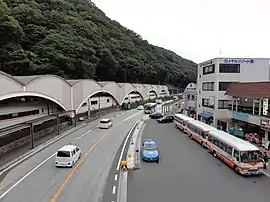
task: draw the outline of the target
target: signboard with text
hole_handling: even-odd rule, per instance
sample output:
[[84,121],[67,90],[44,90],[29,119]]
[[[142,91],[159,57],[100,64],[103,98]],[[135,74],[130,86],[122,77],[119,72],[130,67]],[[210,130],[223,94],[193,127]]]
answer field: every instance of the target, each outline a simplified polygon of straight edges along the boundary
[[263,127],[268,128],[270,128],[270,120],[266,119],[261,119],[260,121],[260,125]]
[[233,112],[232,117],[233,119],[245,122],[248,122],[249,120],[249,115],[243,113],[237,112]]
[[229,64],[239,64],[243,63],[247,64],[251,64],[255,63],[255,60],[253,59],[224,59],[224,63]]

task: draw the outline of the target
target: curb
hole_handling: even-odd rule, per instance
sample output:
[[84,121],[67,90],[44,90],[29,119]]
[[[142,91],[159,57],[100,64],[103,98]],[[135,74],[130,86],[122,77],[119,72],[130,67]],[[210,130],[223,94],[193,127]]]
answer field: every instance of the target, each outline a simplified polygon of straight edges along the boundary
[[42,150],[54,143],[70,134],[71,133],[76,131],[82,128],[88,124],[82,123],[84,124],[82,124],[71,129],[58,136],[57,136],[46,142],[36,147],[36,148],[29,151],[16,158],[11,161],[0,167],[0,176],[6,171],[10,169],[18,164],[31,157]]

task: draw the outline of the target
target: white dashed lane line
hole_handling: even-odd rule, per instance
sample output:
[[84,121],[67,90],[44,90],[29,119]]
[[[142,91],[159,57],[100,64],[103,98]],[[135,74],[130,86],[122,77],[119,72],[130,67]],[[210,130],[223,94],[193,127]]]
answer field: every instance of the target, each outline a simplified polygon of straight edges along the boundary
[[116,192],[116,186],[113,186],[112,193],[115,194]]
[[115,176],[114,180],[117,181],[118,177],[118,175],[116,173]]

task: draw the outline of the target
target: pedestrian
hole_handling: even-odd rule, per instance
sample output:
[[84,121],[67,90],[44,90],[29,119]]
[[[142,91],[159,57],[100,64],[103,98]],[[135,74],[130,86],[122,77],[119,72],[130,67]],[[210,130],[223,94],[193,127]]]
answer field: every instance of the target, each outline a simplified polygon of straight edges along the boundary
[[264,169],[267,169],[269,158],[266,152],[264,152],[263,157],[264,165]]

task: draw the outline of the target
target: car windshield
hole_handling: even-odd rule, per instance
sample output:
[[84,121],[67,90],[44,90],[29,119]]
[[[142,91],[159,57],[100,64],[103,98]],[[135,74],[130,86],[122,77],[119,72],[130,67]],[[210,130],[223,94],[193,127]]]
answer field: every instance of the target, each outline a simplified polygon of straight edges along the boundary
[[68,151],[58,151],[57,153],[57,157],[70,157],[70,152]]
[[260,151],[245,151],[240,153],[241,158],[241,162],[247,163],[250,162],[256,162],[260,161]]
[[109,123],[109,120],[101,120],[100,123],[105,123],[103,124]]
[[143,147],[144,150],[155,150],[157,148],[155,143],[153,142],[144,142]]

